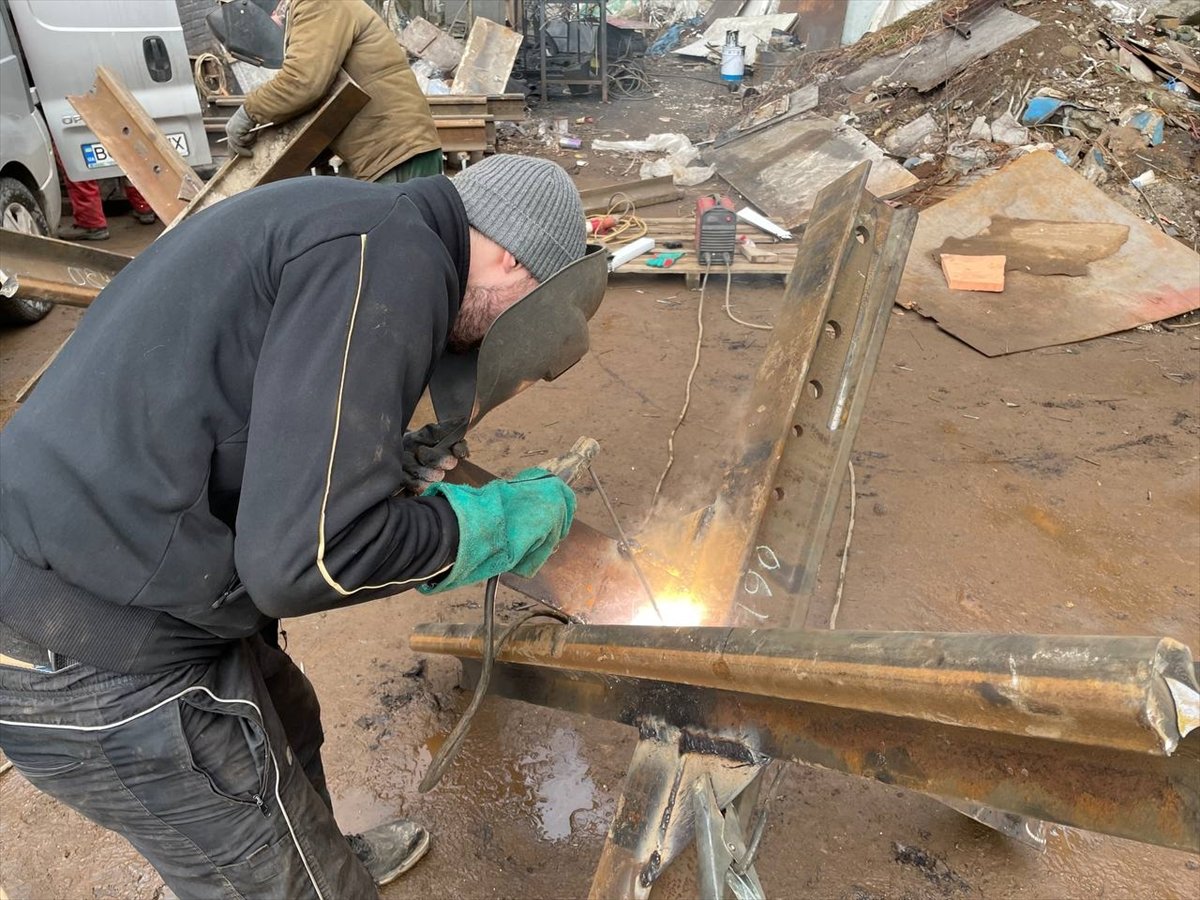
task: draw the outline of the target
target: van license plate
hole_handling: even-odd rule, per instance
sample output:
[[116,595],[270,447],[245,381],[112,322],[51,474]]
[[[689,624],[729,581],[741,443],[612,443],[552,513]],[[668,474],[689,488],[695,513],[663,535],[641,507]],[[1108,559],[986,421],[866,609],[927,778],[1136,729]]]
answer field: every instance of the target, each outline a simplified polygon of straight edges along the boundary
[[[100,141],[81,145],[81,149],[86,164],[89,169],[118,165]],[[186,158],[189,154],[189,150],[186,133],[174,133],[165,135],[169,143],[182,156]]]

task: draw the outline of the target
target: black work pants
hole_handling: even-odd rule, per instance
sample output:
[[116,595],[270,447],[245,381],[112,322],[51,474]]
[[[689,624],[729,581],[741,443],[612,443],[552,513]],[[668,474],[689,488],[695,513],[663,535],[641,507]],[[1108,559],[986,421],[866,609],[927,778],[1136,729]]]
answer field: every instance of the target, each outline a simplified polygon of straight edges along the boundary
[[319,706],[311,684],[286,654],[257,637],[233,644],[215,662],[149,675],[122,675],[75,663],[51,674],[0,665],[0,748],[34,786],[131,841],[180,898],[313,898],[335,900],[378,897],[375,885],[335,824],[319,753],[323,739]]

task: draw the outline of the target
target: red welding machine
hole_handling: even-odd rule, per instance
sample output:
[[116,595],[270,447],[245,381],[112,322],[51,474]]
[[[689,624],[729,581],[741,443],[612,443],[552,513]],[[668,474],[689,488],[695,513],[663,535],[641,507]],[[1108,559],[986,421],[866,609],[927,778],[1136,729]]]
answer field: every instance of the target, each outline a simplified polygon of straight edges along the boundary
[[731,265],[733,261],[736,247],[736,218],[733,201],[725,195],[714,194],[698,198],[696,210],[696,230],[695,243],[699,261],[703,266],[711,263]]

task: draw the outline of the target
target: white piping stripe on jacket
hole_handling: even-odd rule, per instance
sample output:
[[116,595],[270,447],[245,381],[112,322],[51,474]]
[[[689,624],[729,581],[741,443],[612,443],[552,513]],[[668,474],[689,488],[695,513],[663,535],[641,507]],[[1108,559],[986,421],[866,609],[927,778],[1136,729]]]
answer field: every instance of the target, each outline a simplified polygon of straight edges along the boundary
[[351,345],[364,280],[367,234],[360,234],[360,254],[358,282],[349,322],[338,391],[332,441],[327,470],[325,487],[321,505],[318,527],[317,566],[326,583],[341,595],[348,597],[361,591],[374,590],[390,587],[398,587],[427,581],[453,568],[453,561],[435,572],[416,578],[373,585],[363,585],[354,589],[347,589],[334,579],[325,564],[326,536],[326,512],[331,489],[335,457],[343,406],[343,399]]

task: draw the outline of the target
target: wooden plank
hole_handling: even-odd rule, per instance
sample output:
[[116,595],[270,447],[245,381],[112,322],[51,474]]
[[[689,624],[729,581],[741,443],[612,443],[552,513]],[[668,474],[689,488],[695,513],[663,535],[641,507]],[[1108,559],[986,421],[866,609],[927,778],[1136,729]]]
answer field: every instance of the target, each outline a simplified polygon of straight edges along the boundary
[[267,128],[258,133],[253,157],[234,156],[221,168],[182,212],[169,223],[168,230],[187,217],[225,198],[253,187],[304,174],[316,158],[345,127],[354,116],[369,101],[369,96],[342,70],[335,80],[326,99],[315,109],[284,124]]
[[765,250],[757,246],[755,242],[751,239],[737,240],[737,246],[739,251],[749,262],[760,265],[764,264],[777,263],[780,257],[778,253]]
[[486,95],[503,93],[507,85],[516,56],[523,39],[521,35],[481,16],[475,20],[468,38],[466,49],[456,70],[451,89],[451,95]]
[[866,160],[872,164],[867,187],[872,194],[883,199],[899,196],[916,184],[918,179],[898,164],[885,156],[882,150],[858,130],[823,117],[802,116],[784,120],[752,135],[742,137],[705,153],[705,160],[756,207],[785,228],[793,228],[806,221],[818,191]]
[[868,86],[883,77],[890,83],[908,84],[923,93],[940,85],[975,61],[984,57],[1039,25],[1038,21],[995,6],[971,25],[971,39],[966,41],[951,29],[943,28],[926,37],[914,46],[889,55],[873,59],[842,78],[842,86],[852,93]]
[[201,190],[202,182],[161,131],[156,123],[114,72],[101,65],[96,71],[96,80],[90,93],[66,97],[157,215],[165,222],[171,222]]

